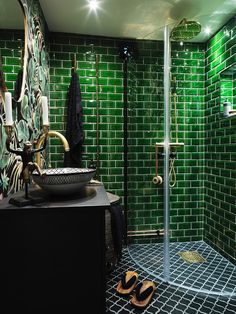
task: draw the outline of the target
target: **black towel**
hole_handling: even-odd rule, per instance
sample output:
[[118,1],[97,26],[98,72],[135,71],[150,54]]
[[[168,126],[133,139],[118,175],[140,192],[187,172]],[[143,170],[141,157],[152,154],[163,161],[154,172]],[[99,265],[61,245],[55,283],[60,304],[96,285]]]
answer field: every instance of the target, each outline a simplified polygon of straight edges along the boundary
[[84,138],[84,134],[82,126],[82,118],[83,112],[81,94],[79,79],[75,71],[73,71],[69,88],[68,100],[67,115],[67,120],[66,137],[70,147],[70,151],[65,153],[64,160],[64,167],[81,167],[82,155],[82,146]]
[[123,209],[121,205],[117,203],[113,203],[115,204],[111,204],[110,210],[111,212],[111,227],[113,243],[115,252],[117,253],[118,259],[119,261],[122,257],[122,252],[123,242],[125,235],[125,224],[124,220]]

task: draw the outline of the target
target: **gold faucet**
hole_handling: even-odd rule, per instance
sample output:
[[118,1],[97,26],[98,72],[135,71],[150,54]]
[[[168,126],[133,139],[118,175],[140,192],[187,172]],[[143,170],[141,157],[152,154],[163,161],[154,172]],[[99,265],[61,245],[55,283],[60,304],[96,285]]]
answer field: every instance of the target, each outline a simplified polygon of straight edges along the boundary
[[[57,137],[62,141],[64,148],[65,152],[68,152],[70,150],[68,142],[66,138],[60,133],[56,131],[48,131],[47,133],[43,133],[39,138],[37,142],[36,147],[37,148],[41,147],[43,142],[44,142],[46,136],[47,137]],[[36,156],[36,163],[41,166],[42,166],[42,163],[40,153],[37,153]]]

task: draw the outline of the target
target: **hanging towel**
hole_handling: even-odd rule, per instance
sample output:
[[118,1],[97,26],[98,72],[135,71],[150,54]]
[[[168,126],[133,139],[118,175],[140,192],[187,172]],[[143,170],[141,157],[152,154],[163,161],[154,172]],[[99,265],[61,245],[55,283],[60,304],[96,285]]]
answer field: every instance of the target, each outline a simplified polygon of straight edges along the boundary
[[81,94],[79,79],[76,72],[73,70],[69,88],[68,99],[67,115],[67,119],[66,138],[68,142],[70,147],[70,151],[65,153],[64,160],[64,167],[81,167],[82,155],[82,146],[84,138],[84,134],[82,126],[82,118],[83,112]]
[[111,227],[114,249],[117,254],[118,258],[118,261],[120,261],[122,257],[122,251],[123,243],[125,235],[125,224],[123,212],[123,209],[121,205],[117,203],[113,203],[115,204],[111,204],[110,210],[111,214]]

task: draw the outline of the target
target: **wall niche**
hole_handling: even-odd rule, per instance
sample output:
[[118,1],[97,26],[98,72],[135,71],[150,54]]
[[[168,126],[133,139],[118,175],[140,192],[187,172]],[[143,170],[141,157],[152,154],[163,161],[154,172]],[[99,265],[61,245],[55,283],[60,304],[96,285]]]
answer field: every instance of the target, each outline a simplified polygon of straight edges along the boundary
[[220,73],[220,116],[225,118],[230,117],[236,115],[236,63],[235,63]]

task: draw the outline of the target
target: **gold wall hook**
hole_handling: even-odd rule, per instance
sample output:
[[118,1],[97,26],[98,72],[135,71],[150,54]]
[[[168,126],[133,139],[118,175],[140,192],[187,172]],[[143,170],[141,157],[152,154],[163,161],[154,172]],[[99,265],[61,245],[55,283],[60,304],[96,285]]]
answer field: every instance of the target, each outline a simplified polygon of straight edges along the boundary
[[77,70],[77,65],[76,52],[73,57],[72,64],[72,70],[75,71]]

